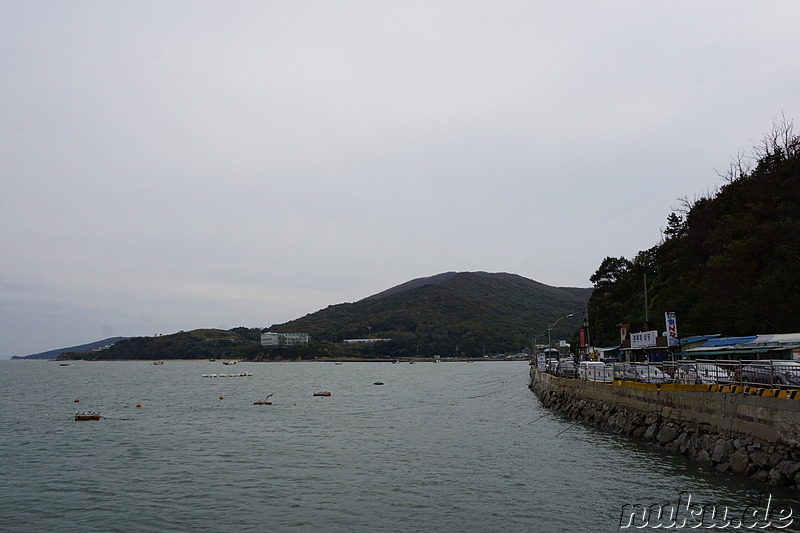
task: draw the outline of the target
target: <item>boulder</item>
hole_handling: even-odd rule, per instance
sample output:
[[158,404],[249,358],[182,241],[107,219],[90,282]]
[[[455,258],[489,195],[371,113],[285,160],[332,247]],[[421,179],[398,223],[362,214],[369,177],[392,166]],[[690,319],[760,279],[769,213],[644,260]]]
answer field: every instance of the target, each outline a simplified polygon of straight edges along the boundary
[[716,463],[722,463],[727,462],[735,450],[735,446],[731,440],[721,438],[716,441],[711,454],[711,459]]
[[716,441],[716,437],[711,434],[707,433],[702,435],[699,439],[699,444],[702,449],[709,451],[711,453],[715,445]]
[[730,463],[720,463],[715,466],[715,470],[718,472],[723,473],[727,473],[731,471],[731,467]]
[[755,447],[750,454],[750,459],[753,464],[758,467],[768,467],[770,460],[770,455],[766,453],[762,450]]
[[711,458],[709,454],[705,449],[702,449],[695,455],[694,460],[704,464],[712,464]]
[[677,448],[676,448],[681,454],[685,454],[688,446],[689,434],[686,432],[682,432],[675,441]]
[[730,465],[733,472],[738,475],[746,475],[750,462],[746,447],[741,447],[730,456]]
[[775,469],[782,473],[787,479],[793,479],[795,475],[800,469],[800,463],[795,462],[790,460],[783,460],[776,465]]
[[658,444],[663,446],[666,444],[671,442],[677,438],[680,432],[678,428],[671,424],[667,424],[661,428],[656,437]]
[[766,483],[769,479],[769,471],[762,469],[757,469],[751,476],[750,474],[750,479],[762,483]]
[[647,429],[644,434],[644,438],[648,440],[653,440],[657,434],[659,430],[659,425],[657,422],[653,422]]
[[774,468],[769,471],[767,482],[771,485],[782,486],[788,485],[789,482],[785,475],[776,468]]
[[770,466],[774,468],[777,464],[786,459],[787,455],[783,450],[776,450],[770,455],[769,462]]

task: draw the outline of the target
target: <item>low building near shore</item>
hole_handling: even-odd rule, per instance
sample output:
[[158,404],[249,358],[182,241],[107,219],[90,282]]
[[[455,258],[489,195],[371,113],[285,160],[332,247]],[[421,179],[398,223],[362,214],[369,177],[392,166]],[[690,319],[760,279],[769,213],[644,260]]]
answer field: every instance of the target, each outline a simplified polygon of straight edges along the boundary
[[262,334],[261,335],[261,342],[262,346],[295,346],[308,345],[309,337],[309,333],[285,333],[267,332]]

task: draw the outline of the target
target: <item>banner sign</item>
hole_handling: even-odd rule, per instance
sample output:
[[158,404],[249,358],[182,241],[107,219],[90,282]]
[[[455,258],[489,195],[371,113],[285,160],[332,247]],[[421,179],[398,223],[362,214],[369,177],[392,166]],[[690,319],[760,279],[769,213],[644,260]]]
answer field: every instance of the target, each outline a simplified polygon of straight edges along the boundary
[[677,329],[676,314],[673,312],[665,312],[666,329],[667,337],[669,346],[679,346],[680,342],[679,342]]
[[547,365],[546,358],[545,354],[538,354],[537,357],[537,370],[540,372],[546,372],[547,370]]
[[580,346],[581,348],[585,348],[587,346],[586,343],[586,339],[585,330],[584,328],[580,328],[579,332]]
[[647,332],[632,333],[630,334],[631,342],[631,348],[635,349],[640,348],[647,348],[656,347],[657,345],[658,331],[645,331]]

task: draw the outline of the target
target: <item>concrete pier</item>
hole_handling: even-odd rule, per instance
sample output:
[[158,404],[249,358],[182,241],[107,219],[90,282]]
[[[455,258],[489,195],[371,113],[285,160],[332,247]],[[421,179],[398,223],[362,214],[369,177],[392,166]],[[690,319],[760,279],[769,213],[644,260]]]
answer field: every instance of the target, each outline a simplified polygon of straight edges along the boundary
[[665,449],[685,455],[699,462],[712,466],[718,471],[747,476],[755,480],[774,485],[800,486],[800,395],[769,389],[719,387],[664,384],[660,385],[619,381],[603,383],[558,377],[536,371],[532,367],[530,387],[544,406],[577,420],[593,424],[610,431],[648,440]]

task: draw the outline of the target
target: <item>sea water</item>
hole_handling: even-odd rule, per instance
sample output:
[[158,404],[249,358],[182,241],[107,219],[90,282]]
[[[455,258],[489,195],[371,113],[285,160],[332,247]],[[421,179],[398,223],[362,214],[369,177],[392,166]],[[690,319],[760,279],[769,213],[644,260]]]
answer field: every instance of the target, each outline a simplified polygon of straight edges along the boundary
[[[79,362],[67,367],[51,361],[1,361],[0,370],[0,531],[109,532],[414,531],[536,532],[619,531],[622,526],[655,528],[657,520],[630,522],[623,511],[637,505],[662,507],[690,494],[694,505],[723,507],[736,517],[768,496],[797,513],[794,521],[768,524],[767,531],[798,531],[800,503],[796,493],[717,473],[643,443],[572,422],[543,408],[528,388],[528,366],[525,362],[365,363],[240,363],[234,367],[206,361],[167,362],[159,367],[146,362]],[[102,420],[75,422],[75,411],[100,411]],[[202,377],[223,374],[251,373],[240,377]],[[253,404],[271,394],[272,405]],[[330,397],[313,396],[314,391],[331,391]],[[727,530],[746,530],[731,521]]]

